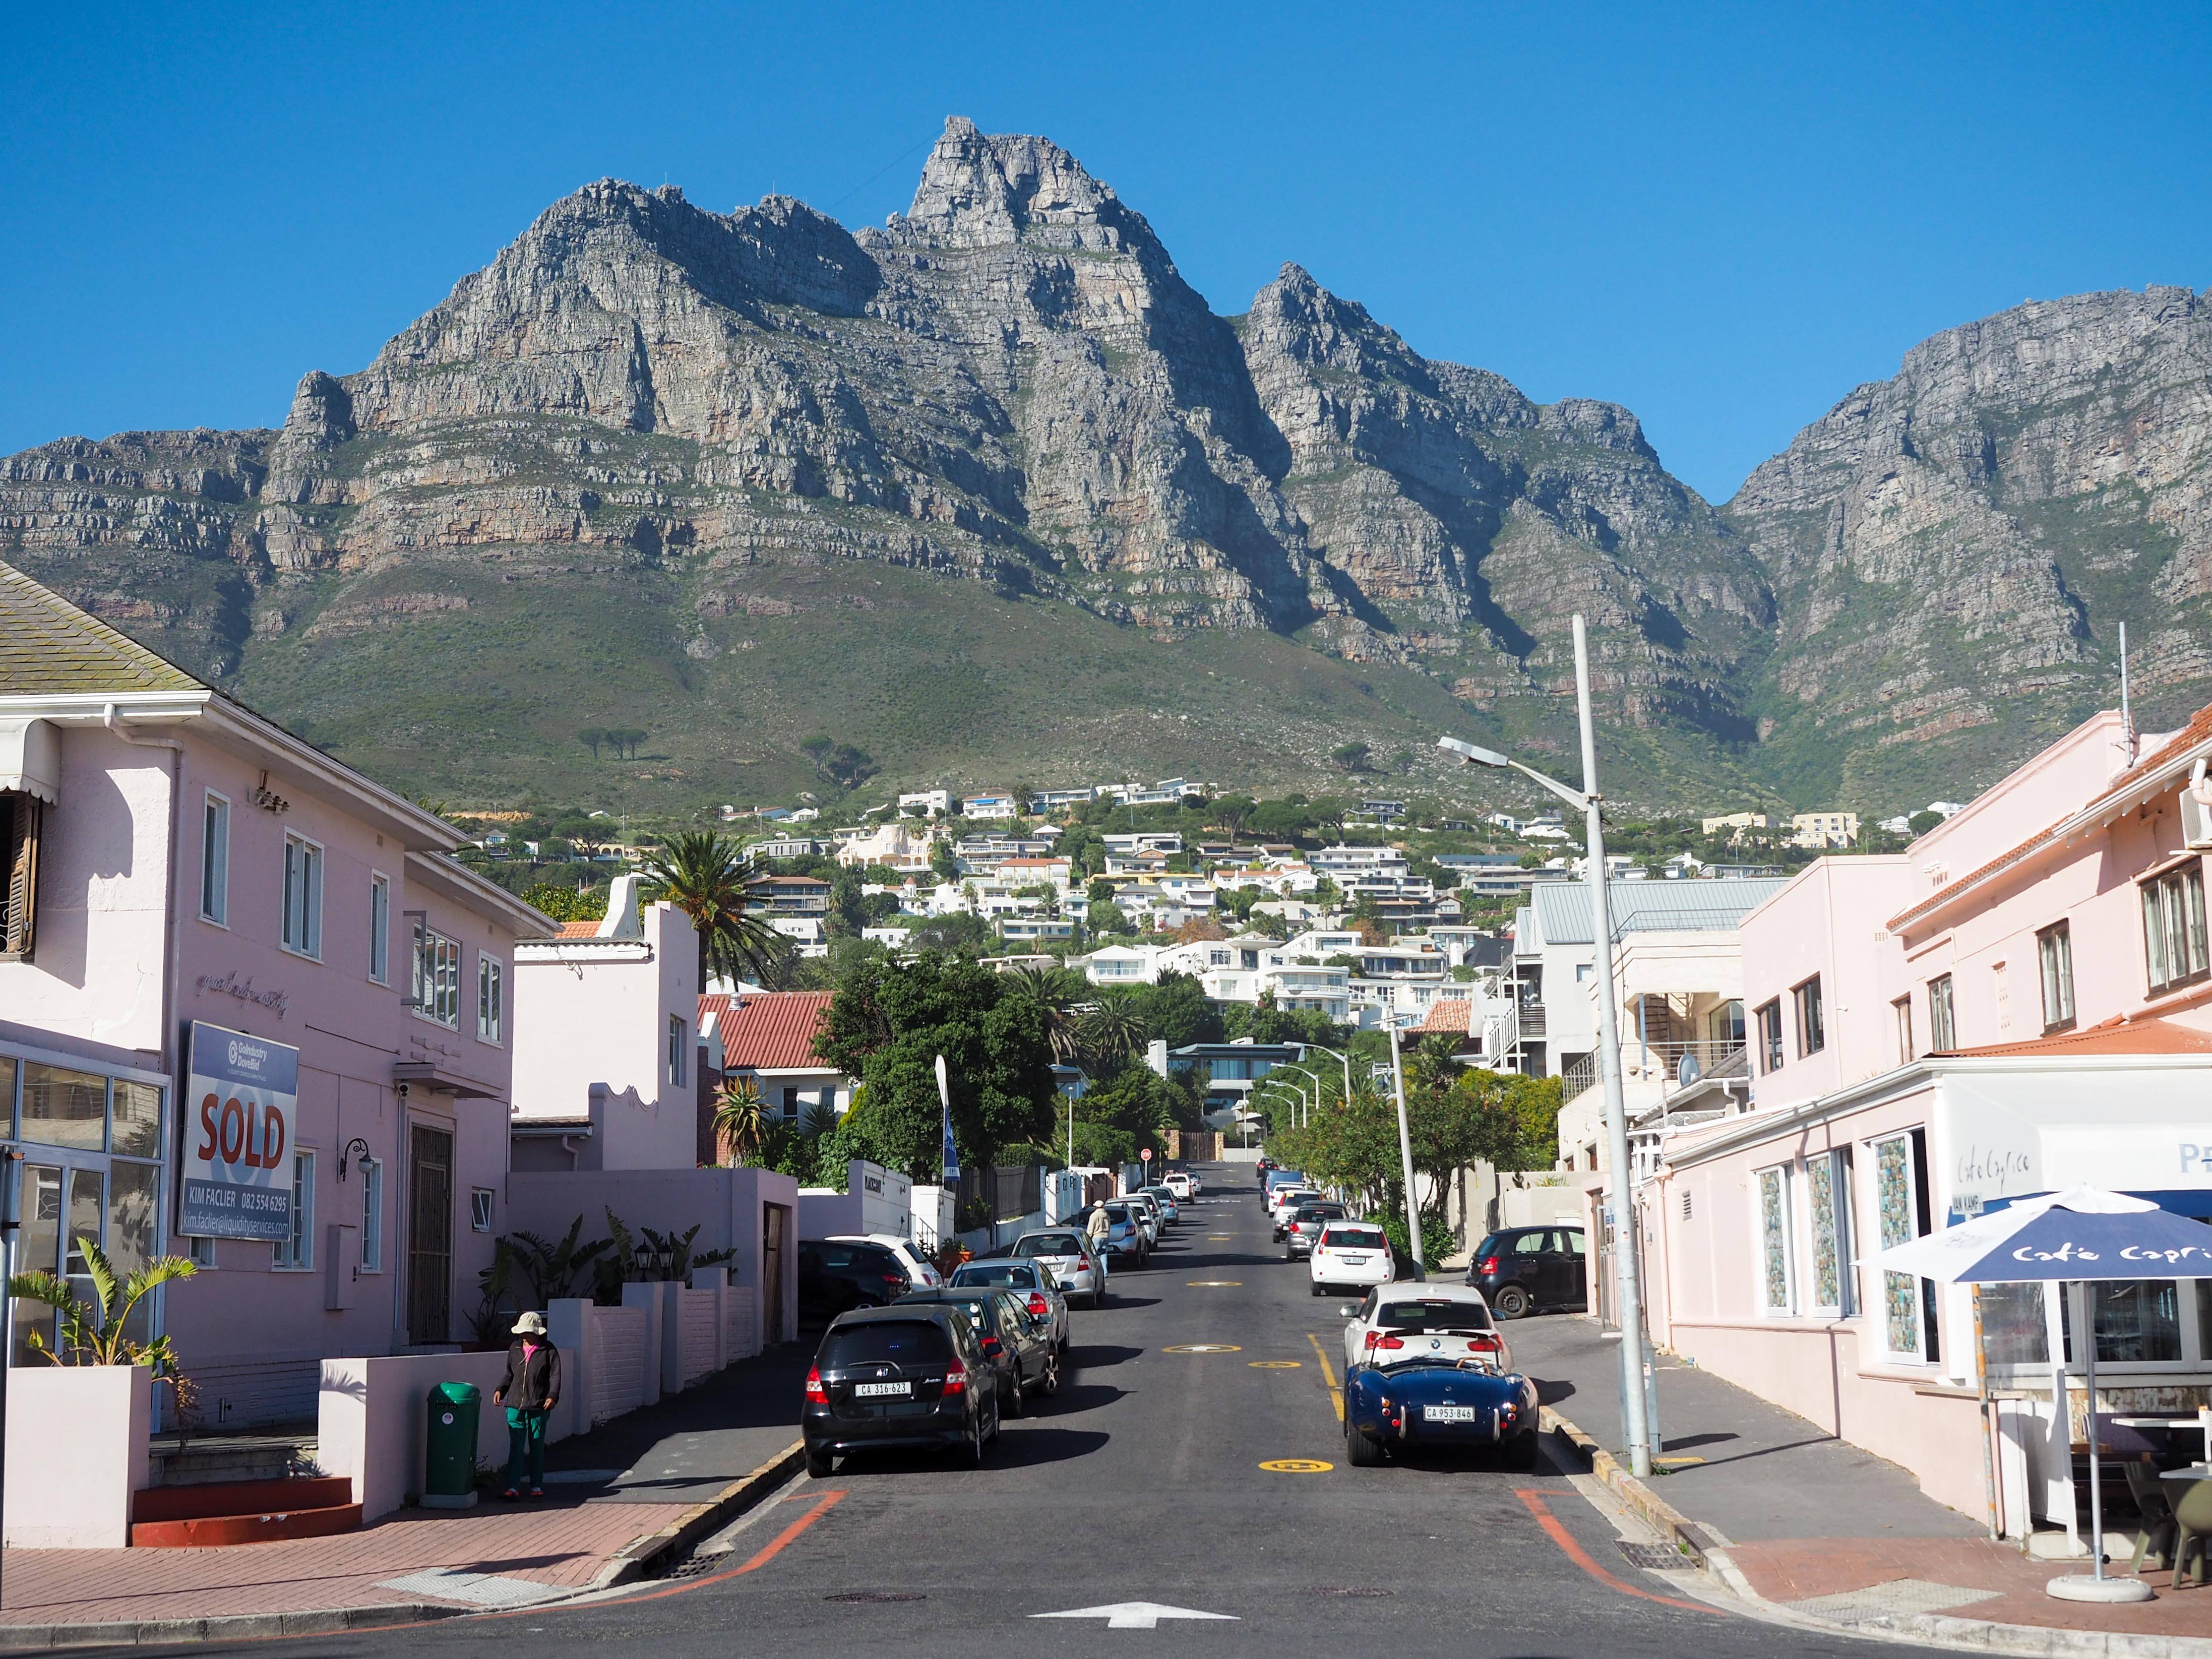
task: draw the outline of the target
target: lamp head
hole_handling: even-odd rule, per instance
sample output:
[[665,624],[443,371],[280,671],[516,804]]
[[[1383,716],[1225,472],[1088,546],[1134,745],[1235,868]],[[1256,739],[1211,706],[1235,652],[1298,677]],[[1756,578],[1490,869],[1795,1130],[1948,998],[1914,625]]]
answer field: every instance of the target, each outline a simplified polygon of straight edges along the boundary
[[1469,763],[1495,768],[1505,768],[1510,763],[1504,755],[1447,736],[1438,738],[1438,746],[1456,755]]

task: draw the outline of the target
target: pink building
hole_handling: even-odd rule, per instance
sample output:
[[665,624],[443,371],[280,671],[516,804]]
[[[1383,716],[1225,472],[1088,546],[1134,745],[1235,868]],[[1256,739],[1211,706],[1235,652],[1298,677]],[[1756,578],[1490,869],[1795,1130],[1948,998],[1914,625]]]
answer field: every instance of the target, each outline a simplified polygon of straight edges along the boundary
[[[2212,742],[2212,708],[2179,732],[2131,742],[2115,713],[2094,717],[1897,856],[1820,860],[1743,920],[1743,973],[1753,1091],[1749,1109],[1669,1138],[1658,1176],[1639,1192],[1654,1340],[1915,1472],[1930,1495],[1980,1516],[1993,1464],[1997,1519],[2015,1536],[2040,1521],[2073,1530],[2073,1456],[2087,1433],[2075,1333],[2087,1316],[2043,1286],[1945,1287],[1863,1266],[1875,1251],[2019,1198],[2085,1182],[2142,1194],[2175,1212],[2212,1220],[2212,960],[2208,960],[2202,854],[2212,846],[2212,811],[2197,799]],[[2187,1416],[2212,1397],[2212,1282],[2141,1279],[2093,1287],[2101,1413]],[[1984,1376],[1994,1395],[1986,1440],[1980,1394]]]
[[[505,1222],[513,1020],[508,989],[515,939],[553,932],[550,920],[455,863],[449,826],[178,669],[9,568],[0,564],[0,825],[7,876],[0,942],[0,1138],[21,1155],[18,1266],[82,1273],[72,1240],[90,1236],[125,1269],[163,1253],[190,1254],[202,1271],[168,1290],[150,1313],[198,1384],[205,1427],[313,1418],[324,1358],[386,1355],[468,1338],[477,1279]],[[23,1364],[33,1316],[17,1304],[8,1352]]]

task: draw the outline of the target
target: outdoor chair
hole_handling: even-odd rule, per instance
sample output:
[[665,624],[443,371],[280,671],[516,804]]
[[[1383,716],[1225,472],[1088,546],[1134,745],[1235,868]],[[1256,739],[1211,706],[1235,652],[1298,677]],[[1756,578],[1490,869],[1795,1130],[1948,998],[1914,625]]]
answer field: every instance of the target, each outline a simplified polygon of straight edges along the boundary
[[2131,1571],[2140,1577],[2148,1559],[2154,1568],[2165,1565],[2174,1553],[2177,1522],[2154,1465],[2139,1459],[2130,1459],[2123,1465],[2128,1486],[2142,1520]]
[[2212,1480],[2199,1480],[2186,1486],[2172,1509],[2177,1528],[2172,1589],[2182,1589],[2191,1553],[2195,1552],[2198,1569],[2189,1583],[2198,1587],[2205,1583],[2207,1540],[2212,1540]]

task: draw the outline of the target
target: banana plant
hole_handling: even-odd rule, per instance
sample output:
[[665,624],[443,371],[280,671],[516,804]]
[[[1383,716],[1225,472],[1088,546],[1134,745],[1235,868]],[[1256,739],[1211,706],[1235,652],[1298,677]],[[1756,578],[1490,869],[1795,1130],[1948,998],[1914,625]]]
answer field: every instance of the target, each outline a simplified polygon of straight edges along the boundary
[[120,1278],[110,1260],[94,1240],[81,1236],[74,1242],[93,1285],[94,1300],[82,1301],[64,1279],[46,1270],[11,1276],[8,1283],[9,1296],[50,1306],[59,1315],[59,1343],[50,1346],[44,1334],[33,1329],[26,1334],[30,1350],[56,1364],[98,1365],[145,1364],[161,1378],[176,1376],[177,1359],[167,1334],[145,1344],[127,1334],[128,1321],[141,1302],[160,1285],[192,1276],[198,1269],[185,1257],[162,1256]]

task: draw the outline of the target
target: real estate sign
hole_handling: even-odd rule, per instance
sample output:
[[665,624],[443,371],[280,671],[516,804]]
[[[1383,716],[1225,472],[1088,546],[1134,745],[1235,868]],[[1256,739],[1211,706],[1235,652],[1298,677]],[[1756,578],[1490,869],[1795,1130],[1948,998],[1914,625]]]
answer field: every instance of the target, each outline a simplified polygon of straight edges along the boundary
[[291,1234],[290,1136],[297,1104],[299,1050],[203,1022],[191,1026],[180,1161],[181,1188],[177,1232],[185,1236],[278,1241]]

